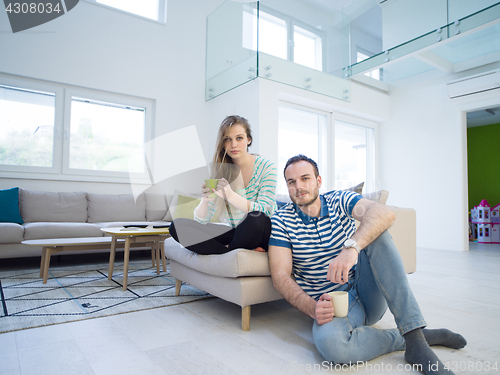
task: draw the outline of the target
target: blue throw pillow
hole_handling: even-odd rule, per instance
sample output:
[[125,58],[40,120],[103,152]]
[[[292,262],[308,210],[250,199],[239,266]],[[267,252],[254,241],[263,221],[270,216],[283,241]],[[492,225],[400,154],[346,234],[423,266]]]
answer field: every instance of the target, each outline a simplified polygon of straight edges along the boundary
[[17,187],[15,188],[0,190],[0,222],[6,222],[22,224],[24,223],[20,214],[19,203],[19,188]]

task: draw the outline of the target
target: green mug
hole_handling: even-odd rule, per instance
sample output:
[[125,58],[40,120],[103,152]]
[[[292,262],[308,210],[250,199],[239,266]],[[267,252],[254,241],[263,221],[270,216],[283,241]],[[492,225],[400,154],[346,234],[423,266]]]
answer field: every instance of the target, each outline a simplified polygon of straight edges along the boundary
[[[219,179],[206,179],[205,181],[206,185],[205,187],[209,189],[216,189],[219,181]],[[214,193],[211,194],[207,196],[211,198],[215,198],[218,196]]]

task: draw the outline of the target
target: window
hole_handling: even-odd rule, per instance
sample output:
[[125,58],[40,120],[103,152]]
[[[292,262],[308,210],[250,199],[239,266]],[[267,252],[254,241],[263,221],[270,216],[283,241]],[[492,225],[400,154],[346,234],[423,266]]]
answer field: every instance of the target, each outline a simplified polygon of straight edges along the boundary
[[71,104],[71,112],[69,146],[69,169],[82,170],[141,173],[145,172],[140,163],[133,163],[133,155],[140,155],[144,152],[145,134],[145,108],[125,106],[76,97],[72,97]]
[[44,92],[0,85],[0,130],[0,163],[8,166],[53,167],[54,134],[55,124],[55,92]]
[[322,39],[317,35],[307,30],[297,26],[294,26],[294,62],[318,70],[322,71]]
[[259,51],[270,54],[272,55],[286,60],[288,57],[288,38],[287,31],[288,27],[286,21],[280,18],[271,15],[260,10],[259,17]]
[[280,105],[279,112],[278,147],[279,154],[278,167],[279,174],[278,183],[278,194],[289,194],[282,174],[287,161],[290,157],[300,154],[304,154],[317,162],[322,180],[321,192],[325,192],[335,189],[345,189],[364,182],[364,192],[371,192],[376,190],[375,181],[375,124],[364,120],[348,117],[338,114],[299,106],[287,103]]
[[356,185],[362,182],[366,185],[365,191],[370,191],[374,190],[373,182],[374,178],[373,174],[374,170],[373,143],[373,129],[371,128],[348,123],[340,120],[335,120],[335,189],[345,189]]
[[[32,177],[35,172],[39,178],[91,181],[128,182],[131,177],[141,180],[148,177],[143,162],[146,142],[152,138],[152,125],[151,121],[152,101],[144,99],[97,91],[22,79],[13,79],[0,75],[0,167],[0,171],[11,177]],[[18,80],[19,85],[11,84]],[[47,90],[41,90],[45,85]]]
[[93,0],[86,0],[92,2],[117,9],[129,13],[164,23],[166,22],[166,0]]
[[278,148],[279,152],[278,171],[278,194],[288,194],[288,190],[282,174],[288,159],[299,154],[303,154],[316,161],[322,177],[324,181],[321,191],[326,193],[328,175],[327,162],[327,114],[314,112],[287,106],[280,106],[279,111]]
[[[286,15],[282,14],[260,4],[259,9],[259,24],[258,47],[259,51],[285,60],[289,60],[302,65],[321,71],[323,68],[323,37],[321,31],[312,26],[307,25]],[[252,31],[256,26],[257,10],[253,9],[243,13],[243,47],[257,51],[257,39]]]

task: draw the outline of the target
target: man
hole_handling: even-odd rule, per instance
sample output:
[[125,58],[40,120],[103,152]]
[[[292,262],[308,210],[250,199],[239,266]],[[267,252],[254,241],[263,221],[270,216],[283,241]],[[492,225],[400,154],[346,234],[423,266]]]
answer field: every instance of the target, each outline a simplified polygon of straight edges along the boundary
[[[322,182],[316,163],[302,154],[288,160],[283,172],[292,202],[279,209],[272,217],[272,232],[269,244],[269,258],[273,282],[277,290],[294,306],[314,319],[313,336],[316,347],[326,360],[341,364],[367,361],[392,351],[405,350],[405,359],[426,374],[450,374],[428,345],[440,345],[457,349],[466,346],[466,340],[460,335],[445,329],[432,330],[424,329],[426,324],[408,283],[402,260],[387,230],[395,220],[395,215],[387,206],[363,198],[359,194],[348,191],[333,191],[320,196],[319,192]],[[349,312],[346,318],[334,318],[334,311],[328,293],[335,290],[349,291]],[[371,326],[382,318],[388,306],[394,316],[398,329],[381,330]],[[354,218],[360,221],[359,229],[355,230]]]

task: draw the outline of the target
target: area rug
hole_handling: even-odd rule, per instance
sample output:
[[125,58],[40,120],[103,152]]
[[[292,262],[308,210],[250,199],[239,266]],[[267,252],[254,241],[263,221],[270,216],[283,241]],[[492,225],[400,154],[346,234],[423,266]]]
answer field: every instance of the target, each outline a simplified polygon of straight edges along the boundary
[[108,280],[108,264],[76,265],[57,267],[50,267],[48,283],[43,284],[39,274],[39,269],[32,268],[24,271],[0,271],[0,333],[79,320],[185,303],[212,297],[207,293],[187,284],[183,284],[180,296],[175,297],[175,279],[170,277],[169,268],[158,275],[150,260],[142,260],[129,263],[127,290],[122,291],[123,273],[123,265],[115,264],[112,280]]

